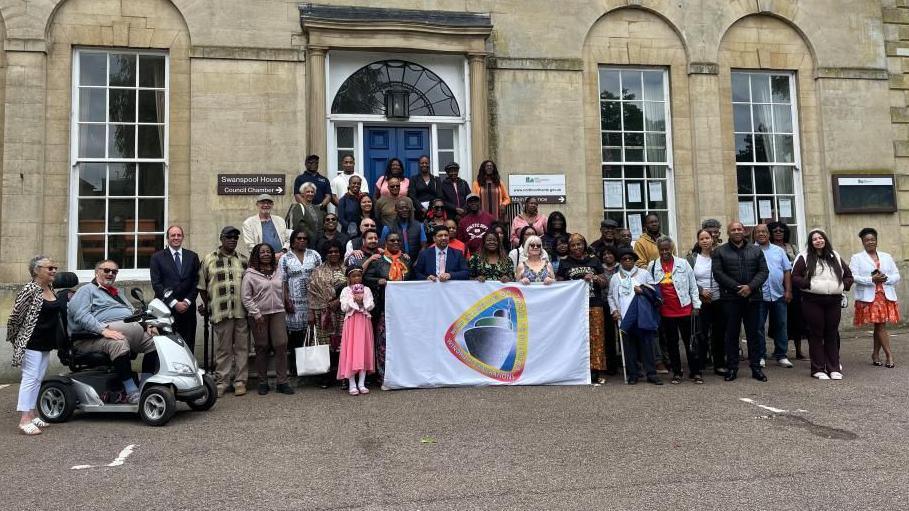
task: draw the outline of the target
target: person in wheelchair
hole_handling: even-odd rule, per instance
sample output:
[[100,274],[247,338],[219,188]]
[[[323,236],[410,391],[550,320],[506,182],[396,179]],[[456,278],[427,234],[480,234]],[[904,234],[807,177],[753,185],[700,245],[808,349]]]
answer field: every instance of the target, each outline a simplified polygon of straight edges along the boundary
[[134,314],[134,310],[120,290],[113,285],[119,270],[117,262],[107,259],[95,264],[95,277],[90,283],[79,288],[68,303],[67,320],[74,358],[77,365],[101,365],[92,355],[99,352],[109,358],[101,363],[111,363],[126,392],[125,400],[131,404],[137,403],[140,396],[138,387],[132,376],[131,359],[143,353],[142,374],[155,374],[158,361],[152,336],[156,333],[152,326],[147,331],[137,322],[127,323],[123,321]]

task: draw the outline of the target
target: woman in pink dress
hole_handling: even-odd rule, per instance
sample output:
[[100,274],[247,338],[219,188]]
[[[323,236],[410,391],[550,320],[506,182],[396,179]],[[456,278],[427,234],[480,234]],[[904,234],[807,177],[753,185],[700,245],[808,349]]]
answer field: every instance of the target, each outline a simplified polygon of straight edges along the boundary
[[365,385],[366,372],[372,373],[375,369],[374,356],[374,339],[370,312],[374,307],[374,300],[370,289],[362,284],[363,271],[361,267],[353,266],[347,269],[348,285],[341,291],[340,306],[345,315],[342,334],[340,357],[337,376],[338,379],[349,379],[349,395],[368,394],[369,391]]

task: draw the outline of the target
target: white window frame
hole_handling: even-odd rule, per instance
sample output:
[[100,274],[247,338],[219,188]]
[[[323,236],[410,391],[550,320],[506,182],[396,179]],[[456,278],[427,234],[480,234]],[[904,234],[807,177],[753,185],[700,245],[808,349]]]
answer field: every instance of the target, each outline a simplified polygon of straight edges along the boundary
[[[729,99],[731,105],[743,104],[754,105],[751,92],[747,103],[733,101],[732,81],[733,75],[740,74],[769,76],[787,76],[789,83],[790,107],[790,121],[792,126],[793,148],[793,162],[740,162],[734,160],[736,172],[736,217],[739,217],[738,210],[739,197],[738,188],[738,168],[763,166],[771,168],[771,175],[774,189],[772,194],[757,194],[755,190],[752,196],[771,196],[777,205],[779,197],[789,195],[777,193],[775,177],[772,172],[773,167],[792,167],[792,176],[794,217],[796,221],[797,239],[790,239],[790,243],[796,243],[798,247],[804,247],[807,241],[807,230],[804,209],[804,193],[801,170],[802,166],[800,136],[800,127],[798,121],[798,98],[797,75],[795,71],[777,70],[761,70],[733,68],[730,72],[730,94]],[[731,123],[733,130],[733,137],[737,134],[735,127],[734,108]],[[754,131],[754,114],[751,108],[752,133]],[[755,210],[755,218],[759,221],[759,210]],[[774,159],[777,153],[774,141]],[[754,180],[752,171],[752,187],[754,188]],[[778,209],[774,208],[778,218]],[[783,134],[776,132],[771,132],[771,134]],[[758,204],[753,205],[757,208]]]
[[[169,151],[170,101],[170,57],[168,51],[156,50],[142,50],[127,48],[99,48],[77,47],[72,50],[70,134],[70,174],[68,215],[69,221],[67,255],[67,267],[76,273],[80,280],[88,280],[94,277],[94,271],[87,269],[77,270],[78,241],[79,163],[102,163],[106,164],[119,163],[163,163],[164,179],[164,211],[165,245],[166,243],[166,228],[169,224]],[[108,55],[116,53],[127,53],[139,56],[144,55],[163,56],[165,68],[164,90],[165,96],[163,149],[163,158],[80,158],[78,154],[79,148],[79,105],[80,56],[84,53],[94,53]],[[118,276],[118,280],[137,280],[146,281],[150,279],[149,268],[121,268]],[[107,237],[112,234],[106,230],[99,234]],[[108,201],[110,197],[109,188],[103,198]],[[106,99],[105,116],[109,114]],[[163,198],[158,196],[148,196],[148,198]],[[138,196],[132,196],[133,200],[138,201]],[[110,85],[104,85],[105,89],[111,89]],[[108,135],[106,129],[105,144]],[[140,108],[137,100],[136,109]],[[108,120],[104,125],[110,125]]]
[[[677,231],[676,205],[674,183],[672,132],[672,117],[669,68],[660,66],[650,67],[637,67],[603,64],[598,64],[597,69],[598,89],[597,100],[597,111],[601,109],[602,101],[600,97],[601,86],[600,79],[600,71],[605,70],[641,72],[661,71],[663,75],[663,82],[666,152],[665,162],[634,161],[626,161],[623,149],[621,162],[608,162],[603,160],[602,129],[602,115],[598,116],[599,149],[600,155],[601,191],[603,195],[601,214],[605,219],[607,211],[606,205],[605,186],[606,181],[622,181],[623,220],[622,224],[626,228],[631,228],[628,224],[627,189],[626,185],[628,178],[624,177],[624,169],[622,178],[602,178],[602,166],[611,165],[624,167],[631,166],[665,166],[666,197],[668,225],[663,225],[662,229],[675,240]],[[649,189],[645,186],[641,191],[645,206],[649,200]],[[646,154],[646,116],[644,122],[645,156]],[[650,210],[644,209],[642,220],[642,229],[644,217]],[[641,180],[647,182],[652,180],[645,175]],[[622,134],[626,133],[623,124]],[[645,101],[642,97],[639,101]]]

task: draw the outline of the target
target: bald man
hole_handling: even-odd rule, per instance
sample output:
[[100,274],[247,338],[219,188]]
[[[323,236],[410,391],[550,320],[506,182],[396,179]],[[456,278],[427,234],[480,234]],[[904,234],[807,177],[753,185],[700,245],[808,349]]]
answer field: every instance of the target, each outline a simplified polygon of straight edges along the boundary
[[728,224],[727,229],[728,242],[718,247],[714,252],[712,258],[712,269],[714,277],[720,288],[720,302],[724,315],[727,319],[725,338],[726,363],[727,371],[724,381],[735,381],[739,364],[738,347],[740,330],[743,324],[746,333],[749,363],[753,378],[766,383],[767,378],[761,369],[758,328],[760,306],[762,299],[762,287],[768,276],[768,268],[763,253],[760,248],[748,242],[745,238],[745,228],[741,222],[733,221]]

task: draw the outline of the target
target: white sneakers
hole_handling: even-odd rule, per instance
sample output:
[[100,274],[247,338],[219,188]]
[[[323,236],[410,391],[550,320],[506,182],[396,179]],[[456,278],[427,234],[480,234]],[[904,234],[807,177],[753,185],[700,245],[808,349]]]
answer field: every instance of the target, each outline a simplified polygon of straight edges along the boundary
[[791,368],[794,366],[788,358],[785,357],[777,361],[777,365],[781,367],[787,368]]
[[760,367],[765,367],[766,365],[766,360],[763,358],[761,358],[760,361]]
[[830,379],[835,380],[841,380],[844,378],[843,377],[842,373],[834,371],[830,373]]
[[830,380],[830,378],[826,373],[822,372],[817,372],[812,375],[815,379],[822,380]]

